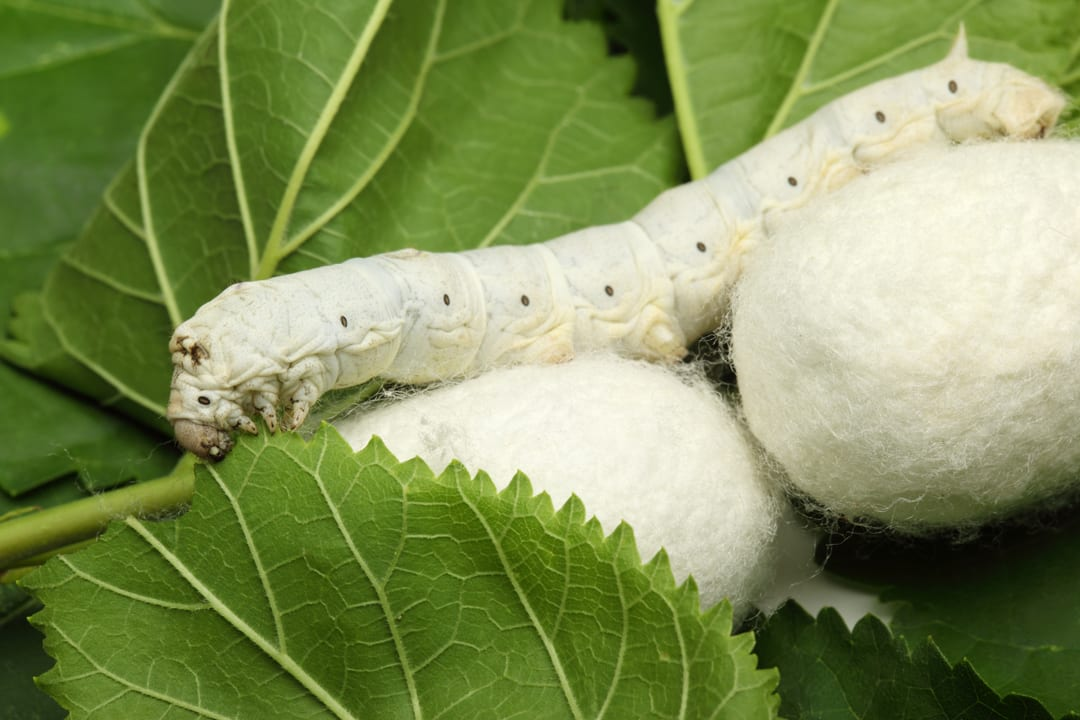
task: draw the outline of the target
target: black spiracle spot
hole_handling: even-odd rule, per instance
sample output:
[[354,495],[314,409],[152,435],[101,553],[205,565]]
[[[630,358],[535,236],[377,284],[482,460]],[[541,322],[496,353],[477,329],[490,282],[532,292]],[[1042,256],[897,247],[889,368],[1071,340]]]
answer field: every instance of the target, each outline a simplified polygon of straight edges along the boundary
[[211,404],[211,399],[206,396],[198,396],[197,401],[202,405],[207,406]]
[[950,80],[948,83],[948,88],[949,92],[953,94],[957,93],[958,89],[958,83],[954,80]]
[[530,298],[526,295],[522,295],[520,299],[522,305],[527,307],[530,303]]
[[880,110],[875,112],[875,119],[880,123],[884,123],[886,119],[885,114]]
[[612,286],[608,285],[604,288],[605,293],[609,296],[609,297],[614,295],[614,290]]
[[790,175],[787,179],[788,184],[793,187],[797,186],[798,182],[796,178]]
[[341,316],[340,317],[340,322],[342,326],[343,327],[347,328],[348,326],[348,321],[345,315]]
[[448,294],[444,294],[442,300],[443,298],[443,301],[444,305],[449,306],[451,301],[450,302],[450,298]]
[[697,250],[703,253],[706,252],[706,247],[705,243],[701,242],[697,242],[696,245]]

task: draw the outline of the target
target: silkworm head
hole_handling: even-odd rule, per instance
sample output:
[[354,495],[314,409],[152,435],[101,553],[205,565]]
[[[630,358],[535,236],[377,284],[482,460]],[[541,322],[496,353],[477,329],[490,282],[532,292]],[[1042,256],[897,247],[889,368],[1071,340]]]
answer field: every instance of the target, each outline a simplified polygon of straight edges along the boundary
[[935,102],[937,122],[946,135],[955,142],[994,137],[1027,138],[1043,137],[1055,124],[1065,105],[1064,95],[1044,81],[1006,64],[977,61],[968,58],[965,36],[962,29],[948,58],[925,70],[922,75],[923,89]]
[[174,433],[179,444],[186,450],[205,460],[221,460],[229,453],[234,444],[230,434],[214,426],[182,419],[173,421]]
[[[191,373],[177,365],[174,371],[166,417],[173,425],[177,441],[183,448],[204,459],[222,459],[234,445],[229,431],[237,427],[251,432],[255,429],[244,413],[234,391],[221,389],[221,385],[206,373]],[[203,369],[209,369],[205,363]]]

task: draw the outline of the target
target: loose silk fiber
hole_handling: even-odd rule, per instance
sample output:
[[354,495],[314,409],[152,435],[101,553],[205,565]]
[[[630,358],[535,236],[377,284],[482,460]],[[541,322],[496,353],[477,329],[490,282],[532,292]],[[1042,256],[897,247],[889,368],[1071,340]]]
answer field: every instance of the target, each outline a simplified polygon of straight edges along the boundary
[[1080,144],[1060,141],[960,145],[879,169],[831,196],[779,219],[773,235],[747,263],[733,303],[732,353],[749,428],[787,472],[792,489],[837,516],[884,523],[896,530],[914,533],[975,526],[1033,505],[1063,499],[1080,477]]
[[781,497],[758,471],[756,452],[727,404],[697,371],[676,372],[665,367],[606,356],[585,356],[568,363],[495,370],[459,384],[442,386],[338,421],[337,427],[355,449],[366,445],[372,435],[379,435],[400,459],[418,455],[438,472],[456,458],[474,472],[484,469],[501,489],[519,469],[529,477],[536,492],[546,491],[557,507],[575,493],[609,533],[624,519],[633,527],[640,554],[647,560],[663,546],[668,551],[677,580],[692,572],[705,606],[730,597],[737,614],[745,613],[770,580],[774,557],[774,540],[780,521]]

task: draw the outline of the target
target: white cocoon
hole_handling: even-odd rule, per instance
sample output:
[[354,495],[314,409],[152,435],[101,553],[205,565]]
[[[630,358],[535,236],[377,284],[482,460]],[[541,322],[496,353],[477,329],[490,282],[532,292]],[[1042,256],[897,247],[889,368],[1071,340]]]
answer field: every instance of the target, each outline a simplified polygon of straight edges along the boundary
[[506,486],[519,469],[528,476],[536,492],[547,491],[557,508],[575,493],[609,533],[622,519],[633,527],[639,551],[645,560],[666,547],[677,581],[693,573],[705,606],[730,597],[737,616],[745,612],[769,582],[782,499],[757,469],[757,454],[730,408],[698,371],[687,368],[683,371],[606,356],[585,356],[564,364],[499,369],[460,383],[439,387],[344,418],[335,426],[357,450],[377,434],[400,459],[419,456],[438,473],[454,458],[473,472],[484,469],[500,489]]
[[840,517],[881,521],[897,530],[915,533],[973,526],[1066,493],[1080,472],[1080,144],[1060,141],[982,144],[943,149],[876,171],[812,205],[778,219],[771,236],[748,261],[733,304],[732,351],[746,418],[753,433],[784,468],[794,489]]

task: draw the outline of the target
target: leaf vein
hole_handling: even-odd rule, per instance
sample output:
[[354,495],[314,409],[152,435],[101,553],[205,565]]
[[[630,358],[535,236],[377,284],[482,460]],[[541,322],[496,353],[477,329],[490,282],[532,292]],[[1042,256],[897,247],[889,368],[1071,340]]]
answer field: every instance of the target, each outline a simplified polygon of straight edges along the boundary
[[73,575],[112,593],[147,605],[151,605],[167,609],[194,612],[210,609],[210,605],[206,603],[183,603],[164,600],[140,593],[135,593],[108,582],[86,572],[72,563],[68,556],[58,555],[59,561],[66,566]]
[[[178,326],[184,319],[177,300],[162,253],[161,244],[154,227],[154,215],[147,175],[147,147],[150,135],[162,113],[179,85],[201,54],[198,50],[203,44],[209,42],[215,31],[216,23],[211,22],[189,53],[180,64],[152,111],[140,136],[136,151],[136,167],[140,202],[146,236],[146,245],[158,284],[162,291],[162,299],[173,327]],[[159,414],[165,415],[163,408]]]
[[281,652],[274,644],[264,637],[238,615],[204,583],[200,580],[176,554],[156,537],[140,520],[128,516],[124,522],[140,536],[166,560],[187,583],[209,602],[213,609],[226,621],[282,667],[282,669],[299,682],[326,706],[330,711],[343,720],[357,720],[348,710],[310,675],[289,655]]
[[584,106],[586,98],[582,90],[578,89],[575,102],[569,107],[560,121],[550,132],[541,155],[538,159],[536,168],[514,200],[507,208],[476,247],[481,248],[490,246],[517,215],[527,202],[533,192],[539,184],[539,179],[545,175],[547,165],[554,153],[556,145],[561,133],[570,126],[571,117]]
[[318,462],[310,472],[322,499],[332,516],[337,529],[357,565],[361,570],[375,592],[389,630],[405,681],[415,718],[423,718],[423,710],[420,704],[418,689],[415,684],[414,672],[410,664],[401,634],[397,624],[385,586],[378,578],[367,563],[348,530],[337,505],[333,501],[321,476],[320,471],[327,447],[324,439]]
[[215,720],[230,720],[230,716],[219,714],[207,709],[136,683],[113,672],[86,653],[74,638],[73,638],[60,627],[55,626],[50,629],[56,632],[66,643],[95,669],[95,673],[105,677],[114,682],[121,688],[112,698],[104,698],[93,710],[108,707],[123,695],[132,692],[160,701],[168,705],[179,707],[202,717],[211,718]]
[[458,481],[457,489],[462,500],[472,512],[481,525],[491,541],[499,562],[504,569],[507,577],[523,609],[527,614],[534,629],[542,643],[555,671],[562,692],[574,717],[583,720],[585,716],[581,709],[570,685],[566,670],[552,639],[544,628],[518,578],[514,568],[509,561],[502,543],[498,539],[498,535],[491,526],[484,514]]
[[834,14],[839,4],[839,0],[828,0],[817,25],[807,45],[805,53],[787,92],[765,133],[762,139],[767,139],[783,128],[792,109],[802,93],[804,84],[830,25]]
[[[305,178],[319,148],[329,131],[333,120],[344,101],[352,82],[362,65],[391,5],[391,0],[378,0],[370,19],[365,26],[340,76],[332,85],[333,89],[323,110],[319,115],[297,160],[282,197],[261,258],[256,259],[254,279],[261,279],[271,276],[282,256],[284,238],[288,227],[288,223]],[[223,85],[227,90],[226,75],[223,71]],[[235,148],[235,138],[229,146]],[[224,42],[222,53],[224,60]]]
[[304,227],[289,237],[282,247],[281,256],[287,256],[294,252],[354,200],[371,181],[391,156],[417,115],[421,99],[430,71],[434,64],[435,50],[441,33],[445,12],[445,0],[439,0],[435,23],[431,35],[426,57],[417,78],[410,92],[408,107],[395,127],[391,129],[379,129],[387,135],[387,140],[376,157],[372,159],[368,167],[344,193],[321,214],[312,220]]
[[163,298],[161,294],[146,291],[121,282],[114,277],[91,267],[76,259],[69,252],[60,256],[60,261],[80,273],[122,294],[131,296],[150,303],[163,304]]

